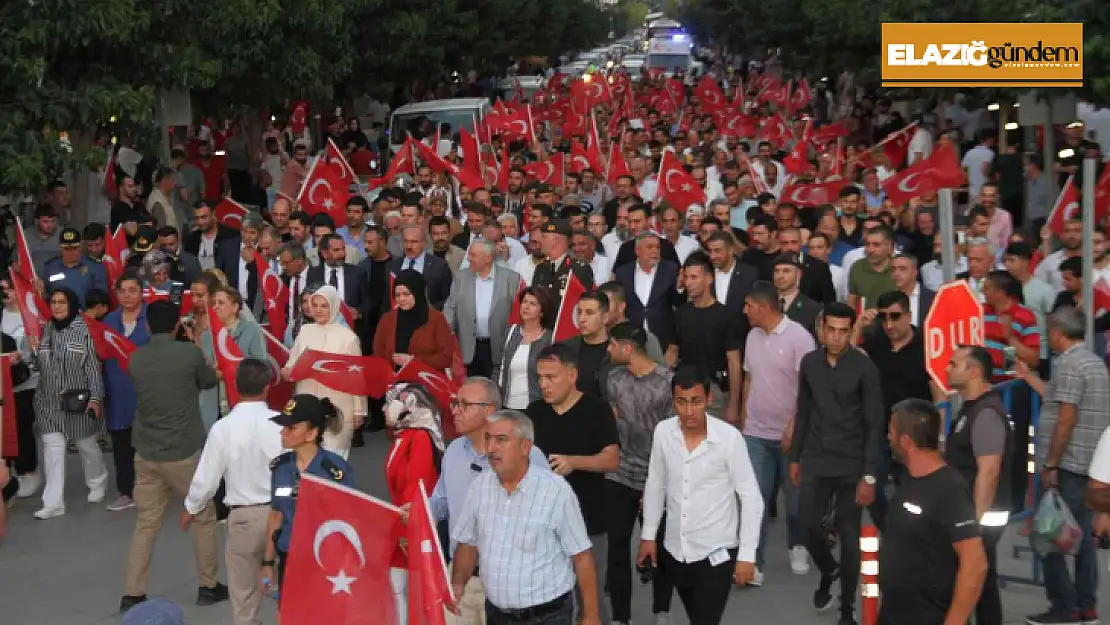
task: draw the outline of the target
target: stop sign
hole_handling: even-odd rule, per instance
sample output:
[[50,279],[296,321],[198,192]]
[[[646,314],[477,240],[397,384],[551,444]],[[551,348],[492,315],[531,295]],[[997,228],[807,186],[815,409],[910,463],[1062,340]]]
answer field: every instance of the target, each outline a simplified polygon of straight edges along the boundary
[[947,366],[956,347],[962,345],[984,345],[984,330],[983,309],[981,304],[964,280],[959,280],[942,285],[938,291],[930,309],[926,315],[923,327],[925,346],[926,370],[934,381],[946,392],[950,390],[947,383]]

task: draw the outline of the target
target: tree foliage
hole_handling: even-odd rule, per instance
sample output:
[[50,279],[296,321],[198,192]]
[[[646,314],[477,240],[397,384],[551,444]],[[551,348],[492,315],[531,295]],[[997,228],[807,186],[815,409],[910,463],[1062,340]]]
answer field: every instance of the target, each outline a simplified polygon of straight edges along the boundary
[[[771,48],[782,48],[784,66],[790,71],[813,75],[835,75],[847,69],[865,84],[877,84],[880,78],[881,24],[887,22],[1027,22],[1068,21],[1084,23],[1084,64],[1087,71],[1082,95],[1100,103],[1110,100],[1110,4],[1084,0],[1065,0],[1046,4],[1035,0],[968,0],[964,2],[943,2],[935,0],[877,0],[862,3],[849,0],[780,0],[773,2],[758,0],[688,0],[683,9],[682,17],[699,37],[714,39],[733,51],[760,54]],[[1013,91],[993,90],[975,90],[983,97],[1015,96]]]
[[[114,130],[153,130],[155,97],[161,90],[182,90],[191,93],[195,111],[216,114],[281,107],[290,99],[306,99],[323,108],[334,100],[367,93],[387,97],[418,79],[433,83],[451,71],[502,69],[509,58],[530,55],[553,57],[604,41],[610,22],[596,5],[580,0],[541,0],[524,4],[503,0],[94,0],[13,0],[0,4],[4,36],[0,38],[0,194],[36,191],[67,169],[105,158],[103,151],[90,147],[96,130],[112,124]],[[70,145],[59,143],[59,132],[69,133]]]

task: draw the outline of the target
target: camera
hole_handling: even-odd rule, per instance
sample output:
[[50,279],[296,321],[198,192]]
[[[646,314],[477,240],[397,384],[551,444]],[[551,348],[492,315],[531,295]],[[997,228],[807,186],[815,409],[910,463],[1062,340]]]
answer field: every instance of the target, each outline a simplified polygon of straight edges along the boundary
[[647,584],[652,582],[654,574],[654,568],[650,561],[645,560],[643,563],[637,564],[636,569],[640,577],[641,584]]

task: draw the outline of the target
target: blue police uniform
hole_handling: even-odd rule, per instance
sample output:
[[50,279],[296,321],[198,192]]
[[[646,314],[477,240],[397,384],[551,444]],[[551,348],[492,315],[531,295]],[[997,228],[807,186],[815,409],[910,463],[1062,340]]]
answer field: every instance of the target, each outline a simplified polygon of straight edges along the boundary
[[[282,514],[282,523],[273,538],[279,558],[277,573],[279,580],[284,578],[285,561],[291,538],[291,531],[295,513],[301,478],[301,472],[297,469],[295,452],[287,452],[276,457],[271,464],[271,507]],[[330,451],[320,448],[305,470],[309,474],[336,482],[354,488],[353,472],[349,463],[340,456]]]
[[74,267],[65,267],[60,256],[51,259],[45,263],[43,279],[48,293],[62,287],[68,288],[76,294],[82,307],[84,307],[85,295],[91,288],[98,288],[105,291],[109,290],[107,271],[103,264],[91,260],[83,255]]

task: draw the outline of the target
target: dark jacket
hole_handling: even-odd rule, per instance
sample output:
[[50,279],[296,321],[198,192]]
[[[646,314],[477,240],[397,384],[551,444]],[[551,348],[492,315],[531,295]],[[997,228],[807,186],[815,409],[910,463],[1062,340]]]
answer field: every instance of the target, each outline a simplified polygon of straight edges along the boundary
[[[428,300],[430,305],[437,310],[442,311],[443,306],[450,294],[451,283],[453,278],[450,269],[444,260],[426,251],[424,256],[422,273],[426,283]],[[389,269],[394,273],[399,273],[402,269],[404,257],[400,256],[389,260]]]
[[825,304],[835,302],[837,298],[830,270],[828,264],[822,260],[806,256],[802,258],[804,265],[799,290],[812,300],[820,304]]
[[[613,268],[628,264],[634,263],[636,259],[635,249],[636,245],[636,239],[635,238],[624,242],[620,247],[613,263]],[[679,265],[681,264],[673,244],[664,237],[660,237],[660,257],[661,261],[669,261]]]
[[[182,246],[184,250],[195,257],[199,256],[200,243],[202,235],[201,231],[195,230],[184,235],[182,239]],[[214,247],[218,248],[223,245],[225,241],[232,239],[239,240],[239,235],[238,231],[223,224],[218,224]],[[219,249],[214,249],[215,256],[219,257]],[[238,246],[236,243],[235,248],[235,253],[238,253]]]
[[[358,266],[344,263],[341,267],[343,274],[343,284],[344,288],[343,299],[349,308],[356,310],[363,316],[367,311],[369,300],[367,293],[366,277]],[[309,284],[330,284],[327,280],[329,273],[325,271],[326,266],[322,264],[308,269],[307,277]]]
[[648,329],[657,336],[663,349],[675,343],[674,308],[685,302],[685,296],[676,291],[679,265],[673,261],[661,260],[657,267],[648,302],[641,302],[636,294],[635,283],[635,274],[638,263],[630,263],[617,267],[614,273],[615,279],[624,287],[626,295],[626,315],[629,322],[642,327],[646,319]]

